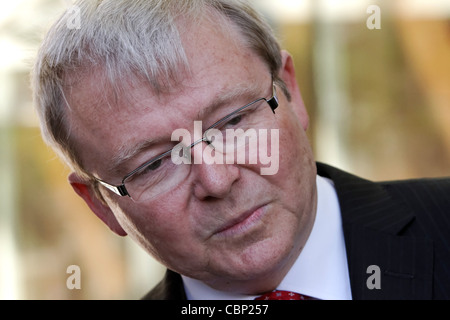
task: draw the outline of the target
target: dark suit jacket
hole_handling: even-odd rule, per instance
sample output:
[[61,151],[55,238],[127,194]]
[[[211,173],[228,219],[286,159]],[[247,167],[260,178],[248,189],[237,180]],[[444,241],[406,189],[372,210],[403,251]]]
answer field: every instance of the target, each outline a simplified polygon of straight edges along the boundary
[[[450,299],[450,179],[423,179],[376,183],[362,179],[327,165],[317,163],[318,175],[333,179],[340,204],[348,261],[351,287],[353,299]],[[164,278],[144,299],[186,299],[185,293],[180,275],[168,270]],[[367,268],[374,265],[379,267],[379,272]],[[380,289],[373,288],[373,284],[380,284]],[[375,278],[379,274],[379,281]]]

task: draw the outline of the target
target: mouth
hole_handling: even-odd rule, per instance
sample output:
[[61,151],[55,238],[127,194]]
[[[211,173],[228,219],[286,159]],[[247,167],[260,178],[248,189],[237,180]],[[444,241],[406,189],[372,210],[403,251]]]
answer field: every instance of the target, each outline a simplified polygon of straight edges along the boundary
[[264,205],[259,205],[241,214],[237,217],[228,221],[223,225],[216,231],[214,233],[215,236],[226,237],[231,237],[239,235],[244,233],[249,230],[253,227],[258,224],[267,211],[267,204],[262,204]]

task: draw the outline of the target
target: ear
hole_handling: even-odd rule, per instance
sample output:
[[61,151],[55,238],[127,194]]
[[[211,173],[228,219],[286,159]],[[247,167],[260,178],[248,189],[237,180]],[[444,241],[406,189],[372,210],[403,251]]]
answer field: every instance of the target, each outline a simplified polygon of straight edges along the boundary
[[120,225],[109,206],[105,205],[96,195],[91,184],[87,183],[83,180],[75,173],[71,173],[68,178],[69,182],[74,190],[86,203],[93,212],[114,232],[120,236],[126,236],[127,234]]
[[304,130],[306,131],[309,125],[309,117],[306,109],[304,105],[300,90],[297,82],[294,63],[291,55],[287,51],[281,50],[282,62],[282,67],[280,73],[280,78],[284,81],[291,96],[291,104],[295,113],[298,117]]

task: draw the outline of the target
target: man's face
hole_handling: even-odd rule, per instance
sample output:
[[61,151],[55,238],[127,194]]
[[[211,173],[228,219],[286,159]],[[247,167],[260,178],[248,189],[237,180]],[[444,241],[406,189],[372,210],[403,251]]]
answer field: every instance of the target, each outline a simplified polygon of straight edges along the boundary
[[[300,96],[296,91],[292,64],[287,54],[283,53],[284,65],[279,75],[294,93],[290,103],[278,88],[280,104],[275,115],[279,129],[279,169],[276,175],[260,175],[260,164],[193,164],[187,178],[173,189],[145,202],[135,202],[128,197],[120,197],[104,189],[111,216],[103,221],[118,221],[123,229],[149,252],[169,268],[182,274],[199,279],[218,289],[252,293],[268,290],[282,279],[302,249],[311,230],[316,208],[315,165],[305,132],[308,121]],[[75,140],[86,170],[113,184],[119,184],[125,175],[156,154],[164,152],[174,146],[170,136],[175,129],[184,128],[193,131],[195,120],[201,120],[206,127],[222,116],[219,109],[211,107],[217,99],[225,94],[240,92],[225,104],[237,108],[261,97],[271,97],[271,77],[268,68],[258,56],[241,44],[239,35],[230,29],[226,36],[216,27],[204,22],[182,35],[190,66],[190,74],[185,76],[182,82],[168,92],[157,95],[143,83],[128,85],[122,96],[114,97],[101,83],[101,79],[94,73],[72,87],[68,95],[73,111],[70,115]],[[150,139],[156,143],[145,148],[118,168],[111,168],[111,161],[126,148],[141,145]],[[201,148],[193,148],[193,157],[199,157],[206,144],[202,144]],[[253,88],[247,92],[241,89]]]

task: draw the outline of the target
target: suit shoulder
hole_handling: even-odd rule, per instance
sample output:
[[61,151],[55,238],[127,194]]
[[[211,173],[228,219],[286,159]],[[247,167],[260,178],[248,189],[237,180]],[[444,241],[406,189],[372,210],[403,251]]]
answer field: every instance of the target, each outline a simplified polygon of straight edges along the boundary
[[186,295],[185,293],[182,279],[180,275],[168,269],[163,279],[152,289],[143,297],[142,296],[142,300],[186,300]]
[[421,203],[428,206],[432,203],[438,203],[444,206],[450,207],[450,178],[425,178],[421,179],[416,179],[399,181],[381,182],[388,191],[401,197],[408,202]]
[[[450,178],[428,178],[426,179],[419,179],[399,181],[387,182],[382,183],[384,187],[393,198],[402,200],[410,209],[416,217],[416,222],[422,226],[422,230],[426,232],[430,236],[434,239],[436,231],[441,234],[447,234],[450,229]],[[446,229],[446,233],[441,231]]]
[[401,186],[406,185],[423,185],[438,186],[442,186],[448,188],[450,188],[450,177],[437,177],[435,178],[423,178],[411,179],[401,180],[387,181],[383,181],[381,182],[382,184],[393,185]]
[[146,295],[141,298],[143,300],[166,300],[165,297],[166,296],[164,280],[161,280],[158,284],[149,291]]

